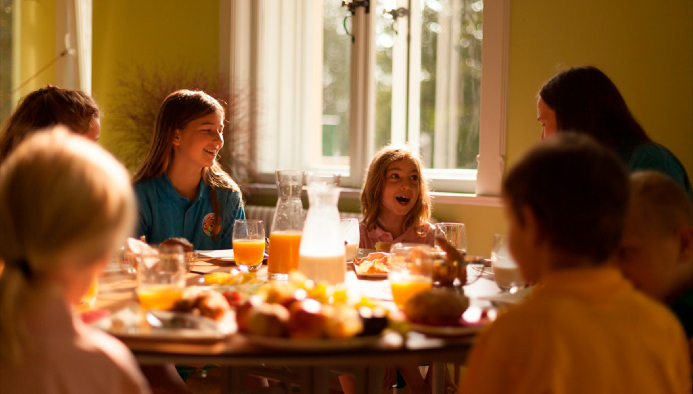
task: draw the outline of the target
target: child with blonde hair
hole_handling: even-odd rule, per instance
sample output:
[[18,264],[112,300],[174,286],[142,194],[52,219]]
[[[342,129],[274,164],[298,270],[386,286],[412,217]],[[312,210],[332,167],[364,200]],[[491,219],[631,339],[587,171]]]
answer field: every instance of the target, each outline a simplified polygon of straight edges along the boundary
[[144,235],[149,243],[157,244],[171,237],[183,237],[192,243],[195,249],[207,250],[214,249],[231,249],[234,219],[245,219],[243,203],[239,187],[223,169],[216,158],[224,144],[223,134],[225,110],[217,100],[202,91],[179,90],[170,94],[161,105],[157,116],[152,144],[144,163],[133,179],[134,187],[138,202],[139,218],[139,235]]
[[61,124],[66,126],[75,132],[95,141],[99,139],[101,129],[100,122],[100,111],[94,99],[85,93],[77,90],[64,89],[51,85],[47,86],[30,93],[25,96],[4,125],[0,137],[0,164],[4,161],[9,154],[22,140],[38,130]]
[[73,308],[125,238],[131,232],[135,217],[135,201],[125,168],[106,151],[90,141],[62,128],[31,135],[11,153],[0,168],[0,258],[6,264],[0,280],[0,386],[4,392],[51,393],[148,393],[149,389],[130,351],[120,342],[108,335],[85,325],[75,314]]
[[361,210],[363,217],[360,227],[360,248],[374,249],[377,242],[391,243],[416,243],[433,245],[435,232],[430,222],[432,207],[427,185],[423,178],[421,158],[407,147],[385,146],[375,155],[367,171],[361,196]]
[[631,198],[623,237],[620,244],[619,264],[626,277],[640,290],[652,297],[667,304],[676,315],[683,326],[689,340],[693,339],[693,205],[682,188],[669,177],[661,173],[653,171],[638,171],[630,175]]
[[627,170],[614,154],[588,136],[566,132],[562,132],[538,144],[516,163],[504,179],[502,195],[508,222],[509,248],[526,281],[536,283],[532,297],[501,315],[478,337],[470,354],[460,388],[465,393],[690,393],[691,389],[691,368],[686,340],[680,325],[668,309],[635,289],[611,263],[618,249],[624,226],[629,196]]
[[[376,244],[415,243],[433,245],[435,233],[434,228],[430,223],[432,207],[427,185],[423,178],[421,158],[408,147],[388,145],[380,149],[373,158],[366,174],[361,196],[361,210],[363,218],[360,224],[360,248],[369,249],[376,249]],[[397,371],[401,374],[411,392],[424,393],[430,392],[430,388],[415,365],[399,365],[385,370],[384,387],[392,386],[397,381]],[[355,393],[355,380],[349,376],[341,376],[340,381],[345,393]],[[384,250],[390,250],[385,246]]]

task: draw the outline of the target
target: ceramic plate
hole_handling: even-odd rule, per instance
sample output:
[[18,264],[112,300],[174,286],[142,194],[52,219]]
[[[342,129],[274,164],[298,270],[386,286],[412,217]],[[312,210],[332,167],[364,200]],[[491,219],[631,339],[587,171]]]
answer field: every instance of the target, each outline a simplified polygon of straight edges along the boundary
[[[149,315],[138,305],[132,305],[99,320],[92,324],[92,327],[100,329],[122,339],[141,339],[167,341],[200,342],[218,341],[236,332],[237,328],[233,311],[229,312],[218,322],[211,319],[184,313],[156,310]],[[173,317],[184,321],[189,328],[178,328],[166,327]],[[159,323],[163,323],[161,327],[155,327]]]
[[379,336],[356,337],[345,339],[306,339],[284,338],[256,336],[247,335],[246,338],[254,345],[261,347],[275,349],[279,350],[304,351],[344,350],[368,347],[375,345],[381,337]]
[[234,254],[233,249],[223,249],[221,250],[198,250],[197,253],[199,259],[213,259],[227,261],[234,261]]

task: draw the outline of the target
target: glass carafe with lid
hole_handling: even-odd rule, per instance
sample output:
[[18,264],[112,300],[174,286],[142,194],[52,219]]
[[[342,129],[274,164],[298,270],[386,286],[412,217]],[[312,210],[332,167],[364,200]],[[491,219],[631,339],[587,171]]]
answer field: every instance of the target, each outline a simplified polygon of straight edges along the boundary
[[309,206],[299,252],[299,270],[316,283],[326,281],[332,284],[344,282],[346,272],[344,239],[341,228],[339,212],[337,205],[340,193],[339,184],[340,176],[333,174],[308,174],[307,183]]
[[270,241],[268,253],[268,275],[270,279],[286,280],[290,271],[298,269],[299,253],[305,214],[301,200],[301,193],[304,181],[304,172],[299,170],[277,170],[275,172],[278,194],[278,199],[274,214],[269,237]]

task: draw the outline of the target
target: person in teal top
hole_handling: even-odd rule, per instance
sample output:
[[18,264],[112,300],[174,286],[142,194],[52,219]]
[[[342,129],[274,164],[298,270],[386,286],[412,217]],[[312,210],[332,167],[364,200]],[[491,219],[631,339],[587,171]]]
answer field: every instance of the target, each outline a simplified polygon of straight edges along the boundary
[[162,104],[156,120],[154,138],[145,162],[135,176],[133,182],[138,204],[138,236],[143,235],[148,243],[157,244],[171,237],[183,237],[192,243],[195,249],[201,250],[218,249],[231,249],[234,220],[245,218],[242,197],[239,187],[221,167],[216,158],[224,143],[223,134],[225,111],[217,100],[202,91],[179,90],[169,95]]
[[541,87],[537,103],[538,119],[542,126],[542,138],[564,131],[573,131],[589,135],[602,144],[615,152],[631,171],[650,169],[661,172],[669,176],[683,188],[689,199],[693,202],[693,194],[690,181],[682,164],[667,148],[652,141],[631,113],[616,86],[601,70],[591,66],[581,66],[567,69],[554,76]]
[[165,172],[157,177],[138,182],[134,186],[139,208],[138,235],[144,235],[148,243],[157,244],[171,237],[183,237],[190,241],[197,250],[228,249],[232,248],[232,230],[235,219],[245,219],[245,216],[240,194],[230,189],[219,188],[215,189],[216,199],[220,202],[223,228],[215,240],[212,231],[215,216],[211,197],[212,189],[200,179],[198,195],[191,201],[177,192]]

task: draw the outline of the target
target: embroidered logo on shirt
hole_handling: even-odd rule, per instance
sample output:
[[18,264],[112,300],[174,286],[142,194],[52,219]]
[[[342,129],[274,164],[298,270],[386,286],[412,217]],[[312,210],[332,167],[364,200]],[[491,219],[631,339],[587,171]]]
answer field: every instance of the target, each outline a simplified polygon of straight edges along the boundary
[[203,230],[205,234],[211,237],[213,236],[214,229],[215,215],[214,213],[208,213],[203,219],[202,224]]

